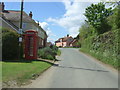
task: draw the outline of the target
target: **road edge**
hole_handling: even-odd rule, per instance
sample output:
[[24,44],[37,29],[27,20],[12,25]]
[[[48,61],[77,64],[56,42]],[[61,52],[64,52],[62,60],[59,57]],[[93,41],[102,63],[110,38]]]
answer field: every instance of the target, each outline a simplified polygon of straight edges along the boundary
[[111,65],[105,63],[96,58],[89,54],[81,51],[79,49],[78,51],[83,55],[89,57],[96,61],[97,63],[101,64],[107,68],[113,71],[114,72],[118,73],[118,70],[116,69]]

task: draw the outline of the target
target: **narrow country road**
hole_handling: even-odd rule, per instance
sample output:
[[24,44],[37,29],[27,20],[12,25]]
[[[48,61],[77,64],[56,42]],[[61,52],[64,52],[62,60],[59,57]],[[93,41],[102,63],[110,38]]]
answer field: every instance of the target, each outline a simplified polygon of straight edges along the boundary
[[58,57],[59,61],[58,60],[59,66],[55,65],[53,66],[42,74],[40,77],[35,80],[32,81],[32,83],[26,86],[23,87],[26,88],[118,88],[118,75],[117,71],[115,71],[105,65],[102,64],[90,57],[80,52],[79,51],[78,49],[70,48],[62,48],[61,51],[62,53],[60,57]]

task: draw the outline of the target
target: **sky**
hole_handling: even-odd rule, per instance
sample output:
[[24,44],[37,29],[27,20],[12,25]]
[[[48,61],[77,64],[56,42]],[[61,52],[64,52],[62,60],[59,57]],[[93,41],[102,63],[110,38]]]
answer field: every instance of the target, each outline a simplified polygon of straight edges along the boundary
[[[24,10],[28,15],[31,10],[33,14],[33,18],[35,21],[39,21],[40,24],[43,29],[47,32],[48,36],[48,41],[49,41],[53,42],[62,37],[66,36],[68,34],[73,37],[76,37],[78,35],[80,26],[83,24],[85,19],[86,19],[84,15],[85,9],[86,7],[90,6],[92,2],[76,2],[76,0],[63,0],[63,2],[24,2]],[[8,10],[20,10],[20,2],[5,2],[5,9]]]

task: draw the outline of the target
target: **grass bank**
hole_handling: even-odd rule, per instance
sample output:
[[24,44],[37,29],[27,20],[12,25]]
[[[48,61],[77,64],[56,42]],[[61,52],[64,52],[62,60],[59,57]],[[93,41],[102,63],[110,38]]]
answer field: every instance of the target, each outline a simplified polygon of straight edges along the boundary
[[119,30],[115,30],[113,31],[112,31],[102,34],[98,36],[92,36],[86,39],[82,42],[82,46],[80,50],[80,51],[90,54],[92,56],[93,56],[103,62],[112,66],[117,69],[119,69],[120,67],[120,63],[118,63],[119,58],[120,60],[120,55],[119,50],[120,52],[119,44],[120,46],[119,37],[119,33],[118,35]]
[[39,76],[42,72],[49,68],[52,64],[48,63],[49,62],[37,61],[31,61],[27,62],[23,61],[25,62],[1,62],[2,64],[2,82],[8,84],[7,82],[13,81],[17,82],[17,85],[22,85],[24,82],[24,84],[29,82],[31,80],[29,79],[34,79]]
[[81,47],[80,51],[84,53],[88,54],[94,57],[100,61],[106,64],[108,64],[117,69],[118,69],[118,61],[115,61],[115,62],[111,59],[108,58],[110,57],[104,57],[103,54],[93,52],[92,50],[92,52],[86,49],[82,49]]
[[61,55],[61,51],[62,50],[58,49],[57,54],[59,57]]
[[0,84],[2,81],[2,61],[0,61]]

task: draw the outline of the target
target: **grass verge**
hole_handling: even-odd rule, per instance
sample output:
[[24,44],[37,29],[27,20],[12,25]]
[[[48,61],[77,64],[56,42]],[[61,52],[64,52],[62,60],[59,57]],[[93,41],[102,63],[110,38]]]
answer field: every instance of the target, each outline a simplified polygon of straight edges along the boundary
[[44,71],[49,68],[52,64],[47,62],[39,61],[33,61],[29,62],[2,62],[2,82],[5,83],[9,82],[10,81],[14,81],[14,79],[17,83],[17,85],[22,85],[24,82],[24,84],[28,82],[29,81],[31,80],[29,79],[35,79],[36,77],[37,76],[38,76]]
[[59,57],[61,55],[61,51],[62,50],[58,49],[57,54]]
[[2,61],[0,61],[0,85],[2,81]]
[[102,53],[98,53],[92,52],[88,50],[81,48],[80,49],[81,52],[86,53],[96,58],[106,64],[108,64],[112,66],[113,67],[118,70],[120,65],[118,64],[118,60],[109,59],[111,58],[109,57],[105,57]]

